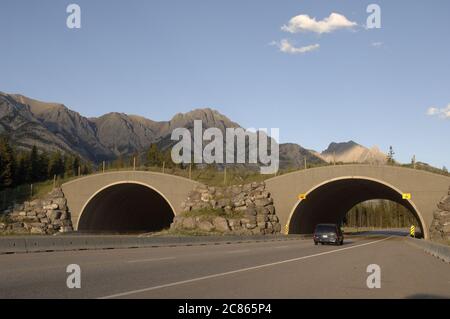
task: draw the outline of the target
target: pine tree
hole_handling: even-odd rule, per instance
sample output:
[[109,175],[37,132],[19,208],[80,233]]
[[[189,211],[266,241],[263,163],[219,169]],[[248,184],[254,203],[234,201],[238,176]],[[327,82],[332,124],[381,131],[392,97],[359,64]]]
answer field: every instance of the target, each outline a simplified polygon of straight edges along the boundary
[[72,175],[74,176],[78,175],[78,171],[81,164],[80,163],[80,158],[78,157],[74,157],[76,158],[73,158],[71,170],[72,170]]
[[16,178],[15,185],[20,185],[25,183],[29,181],[29,171],[30,159],[29,154],[25,153],[19,153],[17,157],[17,161]]
[[390,145],[389,150],[387,157],[387,163],[390,164],[394,164],[395,162],[394,157],[395,153],[392,146],[391,147]]
[[29,169],[27,179],[29,182],[33,182],[45,179],[48,176],[42,176],[42,171],[43,171],[41,166],[40,159],[37,147],[33,146],[30,154],[29,165]]
[[163,160],[163,155],[158,148],[156,144],[152,143],[154,144],[151,144],[148,151],[147,152],[147,161],[146,165],[149,166],[159,166],[162,164]]
[[60,153],[58,152],[54,152],[56,153],[53,153],[50,159],[48,167],[48,175],[51,177],[55,175],[61,177],[63,177],[64,173],[64,164],[63,159]]
[[8,138],[4,136],[0,138],[0,186],[4,188],[10,187],[14,186],[14,182],[16,166],[14,154],[12,147],[10,146]]

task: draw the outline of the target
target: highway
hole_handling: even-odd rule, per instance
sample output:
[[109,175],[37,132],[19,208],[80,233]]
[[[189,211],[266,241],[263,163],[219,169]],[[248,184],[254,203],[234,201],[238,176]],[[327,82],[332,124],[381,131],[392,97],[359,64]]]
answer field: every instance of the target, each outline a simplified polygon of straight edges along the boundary
[[[314,246],[311,240],[277,241],[231,244],[104,250],[0,255],[0,298],[238,298],[450,298],[450,266],[410,244],[402,237],[378,234],[372,237],[347,237],[344,246]],[[70,264],[78,264],[81,268],[81,288],[69,289],[66,285],[68,274],[65,267]],[[381,268],[381,288],[368,289],[366,282],[369,275],[366,271],[369,264],[378,264]]]

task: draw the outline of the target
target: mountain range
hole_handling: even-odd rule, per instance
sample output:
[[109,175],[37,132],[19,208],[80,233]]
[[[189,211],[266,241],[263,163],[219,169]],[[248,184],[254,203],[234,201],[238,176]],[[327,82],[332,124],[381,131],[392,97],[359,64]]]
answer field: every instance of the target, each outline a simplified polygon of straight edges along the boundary
[[[94,118],[87,118],[61,104],[42,102],[17,94],[8,94],[0,92],[0,134],[6,134],[18,149],[30,150],[35,144],[39,149],[50,151],[57,151],[78,155],[82,158],[94,162],[99,162],[105,160],[113,160],[120,156],[124,156],[143,152],[154,142],[162,149],[166,149],[175,143],[170,138],[173,129],[183,127],[192,130],[195,120],[202,120],[203,128],[217,127],[223,132],[228,128],[242,127],[217,111],[209,108],[198,109],[185,113],[178,113],[168,121],[155,121],[140,116],[121,113],[110,113]],[[297,144],[291,143],[280,144],[280,167],[303,167],[305,159],[308,163],[319,164],[327,162],[341,162],[378,163],[385,162],[387,156],[375,148],[368,148],[351,141],[343,143],[331,143],[329,147],[321,153],[306,149]]]

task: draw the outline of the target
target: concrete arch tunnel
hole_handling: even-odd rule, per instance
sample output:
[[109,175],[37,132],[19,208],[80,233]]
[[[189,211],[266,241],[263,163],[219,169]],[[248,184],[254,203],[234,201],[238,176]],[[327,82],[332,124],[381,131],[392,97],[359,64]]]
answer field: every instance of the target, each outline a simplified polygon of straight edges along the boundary
[[[287,233],[311,234],[317,223],[337,222],[356,204],[372,199],[385,199],[400,203],[415,215],[418,221],[425,239],[429,239],[429,230],[438,201],[447,194],[450,183],[450,177],[424,171],[394,166],[376,165],[359,165],[341,165],[321,167],[293,172],[266,180],[266,187],[272,195],[278,216]],[[411,199],[402,199],[405,193],[411,194]],[[299,199],[299,194],[306,195],[306,199]]]
[[91,175],[63,184],[62,188],[65,195],[75,230],[86,232],[100,232],[123,233],[143,232],[160,230],[169,227],[174,217],[181,212],[181,202],[186,200],[189,192],[196,187],[198,183],[188,179],[172,175],[151,172],[129,171],[122,171]]
[[134,182],[122,182],[116,184],[110,185],[99,191],[88,201],[82,210],[78,222],[78,231],[93,232],[142,232],[157,231],[169,227],[174,217],[174,210],[166,199],[155,190],[145,185]]
[[351,208],[360,203],[370,200],[378,199],[389,200],[398,203],[408,209],[415,217],[421,229],[423,235],[424,222],[422,217],[413,203],[407,199],[403,199],[402,194],[392,186],[382,182],[366,178],[350,178],[342,177],[325,183],[316,187],[305,194],[306,198],[300,200],[291,213],[289,225],[289,233],[309,234],[313,232],[316,224],[323,223],[332,223],[339,224]]

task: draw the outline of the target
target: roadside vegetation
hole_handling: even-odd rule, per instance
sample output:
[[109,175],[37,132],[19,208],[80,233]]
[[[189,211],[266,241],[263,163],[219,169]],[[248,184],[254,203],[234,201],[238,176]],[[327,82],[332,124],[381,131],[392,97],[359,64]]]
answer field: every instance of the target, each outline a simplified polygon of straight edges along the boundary
[[375,229],[392,228],[408,228],[414,224],[418,230],[419,225],[416,217],[405,207],[397,203],[386,200],[371,200],[359,204],[354,207],[348,212],[344,221],[344,227],[361,230],[363,228]]

